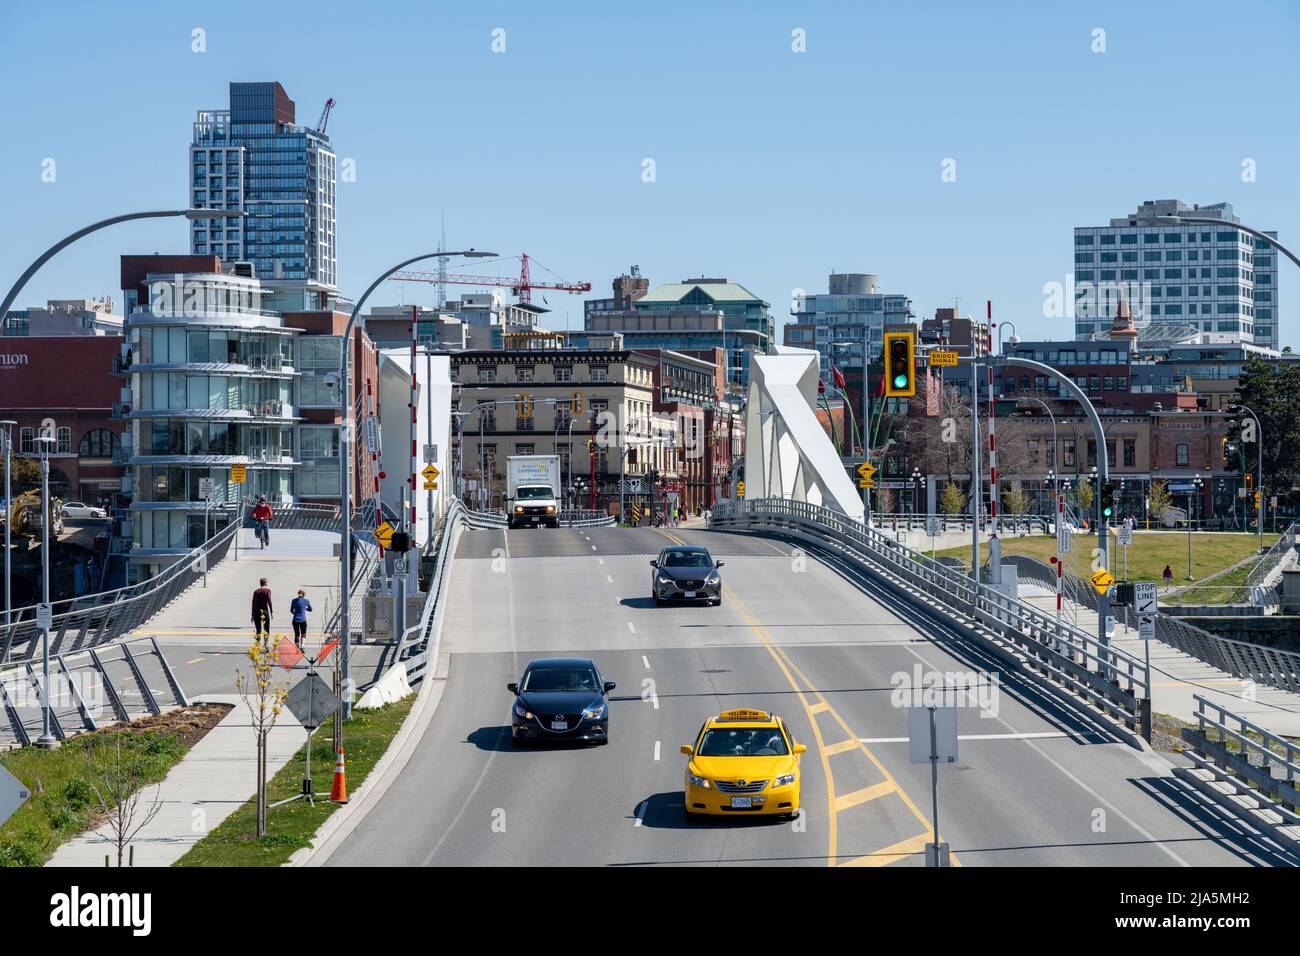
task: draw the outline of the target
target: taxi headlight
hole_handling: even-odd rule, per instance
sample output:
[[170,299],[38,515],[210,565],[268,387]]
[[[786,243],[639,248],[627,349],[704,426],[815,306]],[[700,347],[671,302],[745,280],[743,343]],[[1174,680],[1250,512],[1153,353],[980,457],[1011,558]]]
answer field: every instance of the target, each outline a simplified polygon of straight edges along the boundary
[[698,787],[707,789],[711,787],[709,780],[700,776],[688,772],[686,776],[689,783]]
[[793,784],[797,778],[797,773],[792,772],[788,774],[782,775],[777,777],[775,783],[775,787],[781,787]]

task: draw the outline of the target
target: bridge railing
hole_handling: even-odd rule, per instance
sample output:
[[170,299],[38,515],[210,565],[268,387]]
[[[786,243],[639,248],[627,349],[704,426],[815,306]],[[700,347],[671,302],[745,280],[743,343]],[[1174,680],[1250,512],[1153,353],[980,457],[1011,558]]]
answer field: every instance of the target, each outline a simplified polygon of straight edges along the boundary
[[1293,853],[1300,852],[1300,746],[1259,726],[1197,693],[1196,727],[1182,727],[1179,733],[1188,746],[1182,752],[1194,766],[1174,768],[1177,777],[1191,784],[1239,818],[1244,820]]
[[560,513],[559,522],[562,527],[613,527],[616,522],[615,516],[596,510],[578,509],[580,510],[565,510]]
[[1249,574],[1246,585],[1251,605],[1268,609],[1270,613],[1275,613],[1282,603],[1282,572],[1297,544],[1297,527],[1300,522],[1293,522],[1274,545],[1265,553]]
[[441,529],[433,554],[433,561],[428,573],[428,588],[419,620],[400,635],[391,661],[405,661],[407,681],[414,682],[429,674],[429,665],[436,661],[441,623],[447,601],[450,569],[460,533],[469,523],[470,512],[458,501],[453,501],[444,515]]
[[1135,657],[1048,612],[1008,596],[984,583],[977,584],[961,570],[940,562],[838,512],[804,502],[782,499],[747,499],[714,508],[710,524],[722,528],[769,528],[812,540],[869,567],[922,596],[927,603],[964,623],[975,621],[987,632],[1014,648],[1029,666],[1057,685],[1063,686],[1097,709],[1148,737],[1150,733],[1150,681],[1147,666]]
[[[972,518],[968,515],[959,515],[912,513],[872,513],[873,526],[879,529],[918,531],[925,532],[928,518],[938,518],[942,531],[969,531]],[[1055,534],[1055,517],[1050,515],[1004,515],[999,516],[999,531],[1004,534],[1030,533],[1028,534]],[[991,527],[989,519],[985,517],[981,521],[981,529],[987,531]]]

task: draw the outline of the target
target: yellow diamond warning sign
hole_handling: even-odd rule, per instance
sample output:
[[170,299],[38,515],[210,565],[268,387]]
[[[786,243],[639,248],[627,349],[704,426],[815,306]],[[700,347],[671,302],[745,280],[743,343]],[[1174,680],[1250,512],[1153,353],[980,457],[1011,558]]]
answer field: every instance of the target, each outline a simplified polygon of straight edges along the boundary
[[1099,594],[1104,594],[1111,586],[1115,580],[1112,574],[1106,569],[1101,569],[1090,576],[1090,581]]
[[378,543],[385,548],[389,547],[395,530],[387,521],[383,521],[373,532],[375,538]]
[[429,464],[420,472],[427,482],[434,482],[440,476],[440,471],[433,464]]
[[876,467],[869,462],[864,462],[858,466],[857,471],[860,478],[864,480],[870,480],[877,470]]

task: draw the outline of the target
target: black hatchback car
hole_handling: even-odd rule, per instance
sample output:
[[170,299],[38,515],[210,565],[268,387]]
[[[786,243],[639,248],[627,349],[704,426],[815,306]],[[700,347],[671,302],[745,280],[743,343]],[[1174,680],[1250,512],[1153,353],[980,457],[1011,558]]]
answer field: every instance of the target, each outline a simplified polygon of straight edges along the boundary
[[517,696],[512,709],[512,742],[517,747],[532,741],[573,741],[607,744],[609,740],[609,704],[607,694],[616,688],[615,682],[604,679],[593,660],[579,658],[542,658],[529,661],[520,680],[507,684],[507,689]]
[[719,570],[725,562],[714,562],[706,548],[698,546],[674,546],[663,549],[655,560],[649,561],[652,568],[651,588],[656,606],[675,600],[704,601],[716,606],[722,602],[722,582]]

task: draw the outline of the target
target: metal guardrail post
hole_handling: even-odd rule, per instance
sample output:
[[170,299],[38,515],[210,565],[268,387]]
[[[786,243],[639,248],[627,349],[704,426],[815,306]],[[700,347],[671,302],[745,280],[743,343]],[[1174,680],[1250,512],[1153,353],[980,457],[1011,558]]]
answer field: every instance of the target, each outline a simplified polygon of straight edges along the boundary
[[38,703],[43,714],[48,712],[50,728],[56,738],[60,740],[65,739],[66,735],[63,730],[52,705],[47,702],[49,689],[43,685],[40,677],[36,672],[32,664],[28,662],[25,666],[29,683],[36,691]]
[[2,704],[16,739],[25,747],[30,746],[31,741],[28,733],[9,694],[8,689],[4,681],[4,674],[0,671],[0,704]]
[[143,699],[150,712],[155,716],[160,714],[161,710],[139,667],[137,662],[131,653],[129,643],[122,643],[120,647],[123,657],[139,687]]
[[61,655],[55,660],[68,686],[83,722],[83,727],[88,731],[94,731],[98,729],[98,725],[89,711],[85,702],[74,681],[71,673],[63,656]]
[[170,665],[158,644],[156,637],[152,636],[149,638],[154,653],[158,659],[172,692],[174,700],[181,706],[190,706],[190,701],[183,691]]
[[93,666],[98,671],[106,695],[117,719],[123,721],[129,721],[130,717],[96,649],[92,648],[89,653]]

